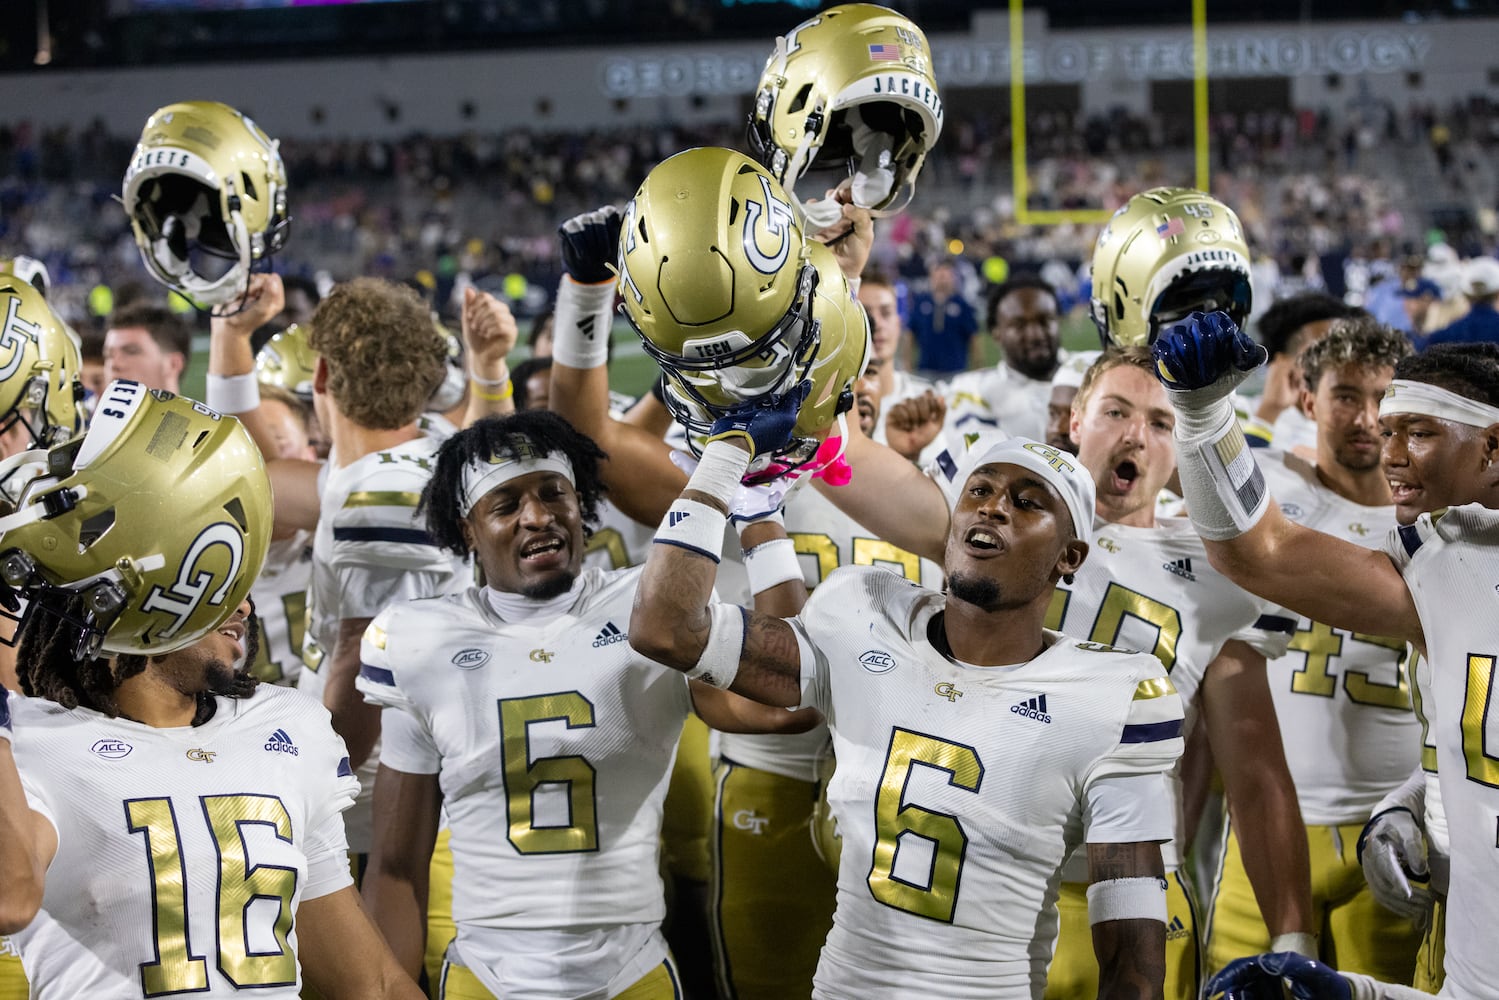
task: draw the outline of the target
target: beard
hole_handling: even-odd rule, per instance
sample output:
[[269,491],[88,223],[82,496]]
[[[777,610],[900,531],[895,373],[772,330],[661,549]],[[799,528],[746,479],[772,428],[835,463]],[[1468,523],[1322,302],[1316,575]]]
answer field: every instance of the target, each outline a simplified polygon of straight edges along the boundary
[[560,596],[570,590],[576,580],[576,574],[570,571],[562,571],[548,578],[530,583],[521,590],[522,596],[535,600],[547,600]]
[[1022,350],[1006,356],[1006,360],[1012,367],[1023,375],[1034,380],[1049,380],[1056,370],[1059,356],[1058,349],[1042,349]]
[[1001,602],[1001,593],[998,583],[989,578],[960,573],[954,573],[948,577],[947,591],[952,597],[985,611],[998,610]]

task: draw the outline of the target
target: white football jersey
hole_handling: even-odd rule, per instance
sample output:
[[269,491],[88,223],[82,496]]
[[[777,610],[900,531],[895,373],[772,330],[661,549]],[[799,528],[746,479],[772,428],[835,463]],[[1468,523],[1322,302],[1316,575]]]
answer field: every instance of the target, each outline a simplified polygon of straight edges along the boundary
[[307,615],[306,607],[312,560],[311,533],[298,531],[293,537],[272,541],[262,570],[252,586],[251,595],[260,629],[259,648],[251,670],[255,677],[263,682],[294,687],[300,674]]
[[644,525],[630,518],[606,499],[599,502],[599,523],[589,536],[585,548],[584,565],[605,570],[622,569],[642,564],[648,556],[656,527]]
[[[1289,768],[1294,779],[1303,820],[1310,825],[1364,823],[1381,799],[1408,778],[1419,756],[1420,724],[1413,713],[1406,670],[1407,644],[1400,640],[1337,629],[1300,617],[1287,654],[1268,662],[1268,675]],[[1271,495],[1289,520],[1365,547],[1378,548],[1394,523],[1393,505],[1365,506],[1349,501],[1322,484],[1312,463],[1278,449],[1258,453]]]
[[[388,720],[381,763],[398,771],[439,774],[454,858],[453,915],[459,926],[458,950],[495,955],[487,940],[504,931],[547,929],[583,930],[660,922],[664,914],[663,886],[657,872],[662,806],[682,725],[692,708],[687,678],[632,651],[626,634],[641,570],[607,572],[588,568],[580,578],[580,594],[570,610],[537,626],[503,620],[479,587],[440,598],[399,603],[380,613],[365,636],[359,687],[368,700],[408,717],[398,729]],[[596,970],[606,984],[614,970]]]
[[58,850],[47,872],[42,910],[28,928],[11,938],[19,946],[34,998],[136,998],[183,994],[224,998],[252,988],[260,997],[296,999],[301,985],[294,918],[300,903],[352,885],[341,815],[358,791],[342,740],[333,732],[326,709],[297,691],[266,685],[243,700],[219,699],[216,715],[203,726],[160,729],[86,709],[68,710],[47,700],[12,697],[15,757],[30,804],[48,818],[58,833]]
[[1413,711],[1421,726],[1420,764],[1424,774],[1424,828],[1428,843],[1428,851],[1441,857],[1443,865],[1450,852],[1450,848],[1445,811],[1442,806],[1441,789],[1438,773],[1435,724],[1429,708],[1433,703],[1433,683],[1430,660],[1413,651],[1409,667]]
[[[1073,584],[1060,583],[1044,624],[1079,639],[1153,653],[1167,670],[1186,707],[1188,730],[1195,717],[1194,701],[1208,665],[1231,638],[1245,641],[1268,659],[1284,654],[1294,626],[1294,617],[1243,590],[1211,567],[1203,543],[1186,518],[1167,518],[1148,528],[1096,522],[1093,543]],[[1086,882],[1086,859],[1079,855],[1068,868],[1068,882]],[[1175,843],[1162,849],[1169,870],[1179,864]]]
[[1437,746],[1438,774],[1450,848],[1451,877],[1448,897],[1444,995],[1464,997],[1489,996],[1499,978],[1499,950],[1494,949],[1492,930],[1499,920],[1499,846],[1499,712],[1490,711],[1499,656],[1499,512],[1472,504],[1423,515],[1415,523],[1392,530],[1384,549],[1400,569],[1420,616],[1432,672],[1432,693],[1425,705]]
[[[836,507],[816,489],[802,488],[787,500],[783,513],[787,534],[796,549],[806,587],[812,591],[834,570],[841,566],[860,565],[884,568],[933,590],[942,589],[943,575],[941,567],[880,539]],[[805,733],[790,735],[719,734],[719,756],[740,764],[809,783],[817,781],[817,771],[829,738],[826,725],[819,725]]]
[[[1032,661],[1009,667],[972,667],[945,658],[930,642],[927,628],[946,601],[941,595],[874,568],[846,568],[826,579],[794,621],[802,639],[803,702],[829,717],[838,765],[827,795],[843,839],[834,922],[816,974],[815,998],[1040,998],[1057,928],[1055,905],[1063,859],[1080,844],[1166,841],[1173,827],[1165,776],[1182,751],[1182,703],[1158,660],[1046,632],[1046,649]],[[1144,804],[1130,818],[1100,807],[1096,795],[1124,781]]]
[[965,372],[953,378],[946,386],[947,414],[943,433],[950,443],[960,439],[963,434],[997,428],[1009,435],[1044,441],[1051,390],[1050,379],[1034,379],[1022,374],[1001,361],[996,366]]
[[[473,579],[468,564],[433,544],[416,512],[422,490],[430,477],[441,439],[429,433],[385,451],[369,454],[341,468],[324,468],[320,515],[314,538],[302,671],[297,686],[321,701],[325,684],[321,671],[323,657],[333,650],[342,618],[372,618],[387,606],[398,601],[447,593],[467,585]],[[364,853],[370,849],[372,793],[379,755],[377,746],[357,772],[363,790],[346,820],[351,851]]]

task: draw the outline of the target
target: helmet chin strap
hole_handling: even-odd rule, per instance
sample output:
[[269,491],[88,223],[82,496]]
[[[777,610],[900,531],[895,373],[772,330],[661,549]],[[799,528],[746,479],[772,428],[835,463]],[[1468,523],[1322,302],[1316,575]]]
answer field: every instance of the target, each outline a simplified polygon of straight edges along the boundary
[[871,209],[887,200],[894,189],[895,177],[893,162],[894,137],[888,133],[870,128],[863,120],[859,106],[855,105],[848,110],[847,119],[852,131],[852,144],[861,159],[852,179],[851,193],[855,205]]

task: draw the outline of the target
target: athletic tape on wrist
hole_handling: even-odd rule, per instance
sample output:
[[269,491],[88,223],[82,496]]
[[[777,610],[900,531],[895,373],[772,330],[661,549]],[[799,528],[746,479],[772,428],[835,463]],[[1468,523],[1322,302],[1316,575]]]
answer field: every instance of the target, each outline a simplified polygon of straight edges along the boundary
[[707,643],[696,664],[687,673],[687,677],[726,690],[731,686],[738,672],[747,629],[747,610],[735,604],[717,603],[709,607],[711,622]]
[[774,587],[790,581],[804,579],[793,541],[789,538],[776,538],[744,551],[744,563],[751,593],[757,595]]
[[654,543],[678,546],[710,559],[715,563],[720,562],[727,516],[712,506],[693,500],[678,498],[669,509],[654,537]]
[[1139,919],[1157,920],[1163,923],[1167,921],[1166,891],[1167,885],[1163,878],[1151,876],[1107,880],[1091,884],[1086,891],[1090,924],[1116,920]]
[[613,318],[614,283],[582,284],[565,275],[559,284],[554,314],[553,358],[556,363],[578,369],[591,369],[606,365]]
[[1204,434],[1182,434],[1182,423],[1177,424],[1177,453],[1180,476],[1192,524],[1200,536],[1208,540],[1223,541],[1237,537],[1252,528],[1264,515],[1268,507],[1268,488],[1231,406],[1226,399],[1211,409],[1217,416],[1216,426]]
[[239,414],[255,410],[260,404],[259,382],[256,374],[252,372],[238,375],[228,376],[207,374],[204,403],[211,409],[224,414]]
[[703,493],[721,502],[726,509],[730,508],[751,459],[749,453],[727,441],[712,441],[704,448],[698,463],[687,484],[687,489]]
[[1311,958],[1317,958],[1318,951],[1316,938],[1313,934],[1306,932],[1288,932],[1275,936],[1272,940],[1270,947],[1270,952],[1293,952]]

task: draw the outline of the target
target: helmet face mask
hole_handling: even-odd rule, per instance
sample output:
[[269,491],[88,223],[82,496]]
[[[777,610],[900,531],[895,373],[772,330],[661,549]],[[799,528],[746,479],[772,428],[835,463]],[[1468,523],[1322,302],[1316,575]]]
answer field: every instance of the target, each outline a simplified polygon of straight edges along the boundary
[[920,28],[898,12],[874,4],[854,3],[829,8],[780,37],[761,77],[749,120],[747,142],[754,155],[790,193],[800,185],[803,197],[815,203],[827,191],[849,185],[852,202],[881,214],[897,213],[909,202],[925,157],[937,141],[943,123],[943,106],[932,72],[931,50]]
[[84,437],[46,452],[38,472],[22,490],[18,510],[0,520],[0,602],[14,610],[22,596],[28,603],[22,617],[40,612],[57,615],[79,630],[74,638],[79,656],[106,653],[156,654],[183,648],[222,624],[240,604],[263,565],[269,541],[270,490],[263,459],[242,425],[191,400],[118,380],[105,390],[93,425]]
[[1242,326],[1253,306],[1249,252],[1241,223],[1230,208],[1203,192],[1188,188],[1156,188],[1136,195],[1120,208],[1099,235],[1091,262],[1092,292],[1091,313],[1104,345],[1149,345],[1164,327],[1195,311],[1222,310]]
[[286,176],[276,143],[239,111],[217,102],[191,101],[166,106],[149,117],[125,177],[122,197],[143,262],[159,281],[201,305],[218,307],[243,296],[252,270],[268,266],[268,259],[284,245],[287,235]]

